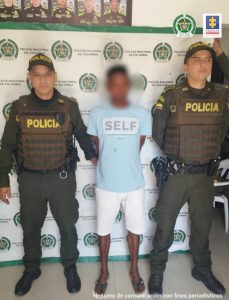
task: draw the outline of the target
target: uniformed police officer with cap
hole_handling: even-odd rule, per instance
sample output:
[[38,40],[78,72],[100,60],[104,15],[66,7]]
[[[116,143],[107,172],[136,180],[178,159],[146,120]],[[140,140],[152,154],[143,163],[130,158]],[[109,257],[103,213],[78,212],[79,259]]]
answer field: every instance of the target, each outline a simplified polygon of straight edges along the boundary
[[122,26],[126,24],[126,16],[125,16],[119,12],[120,6],[120,0],[110,0],[110,2],[111,12],[107,14],[104,15],[104,23],[107,25],[115,25]]
[[79,17],[79,24],[82,25],[99,25],[100,23],[100,18],[96,13],[94,9],[94,0],[84,0],[83,5],[84,3],[84,7],[85,13]]
[[[207,79],[211,72],[213,59],[215,55],[214,51],[209,45],[202,42],[198,42],[190,46],[185,56],[184,63],[184,68],[187,78],[185,83],[167,87],[160,97],[155,107],[153,115],[153,137],[166,156],[167,159],[164,170],[167,174],[167,179],[161,189],[156,208],[156,219],[157,225],[150,262],[151,266],[151,274],[149,282],[149,293],[153,295],[162,294],[162,288],[163,276],[168,258],[168,250],[173,243],[175,223],[180,210],[184,204],[188,201],[191,221],[190,247],[194,262],[194,267],[191,274],[197,281],[202,281],[211,292],[222,295],[225,293],[225,288],[214,276],[211,269],[212,262],[209,247],[209,236],[213,215],[213,205],[214,195],[213,184],[214,176],[218,167],[218,159],[220,148],[228,129],[229,115],[228,110],[229,88],[220,84],[209,83]],[[163,159],[157,157],[158,161]]]
[[41,4],[41,0],[31,0],[31,6],[25,9],[24,13],[23,14],[23,18],[24,18],[33,22],[41,22],[43,19],[43,21],[47,21],[48,17],[48,9],[44,8]]
[[19,20],[20,16],[20,10],[18,9],[14,6],[13,0],[4,0],[4,5],[1,9],[0,7],[0,21],[14,21],[14,22]]
[[70,24],[73,22],[74,15],[73,11],[70,10],[67,6],[67,0],[58,0],[58,8],[54,10],[53,15],[52,21],[57,23],[60,22],[64,22]]
[[75,264],[79,254],[77,248],[77,234],[75,224],[78,218],[78,203],[75,198],[76,186],[75,170],[77,158],[77,151],[74,145],[74,139],[76,138],[84,152],[86,159],[96,163],[96,155],[90,138],[86,132],[86,128],[82,120],[78,105],[74,98],[68,98],[55,89],[56,75],[52,60],[43,54],[37,54],[29,60],[28,77],[33,87],[30,95],[22,96],[17,100],[13,102],[8,119],[5,126],[0,153],[0,199],[9,205],[10,193],[9,173],[14,161],[18,173],[18,178],[20,198],[20,213],[23,232],[24,255],[23,259],[25,270],[15,289],[15,295],[25,295],[30,289],[33,281],[41,275],[40,267],[41,251],[41,231],[47,212],[47,202],[59,228],[61,239],[60,257],[64,266],[64,271],[67,281],[67,288],[70,293],[79,292],[81,284]]

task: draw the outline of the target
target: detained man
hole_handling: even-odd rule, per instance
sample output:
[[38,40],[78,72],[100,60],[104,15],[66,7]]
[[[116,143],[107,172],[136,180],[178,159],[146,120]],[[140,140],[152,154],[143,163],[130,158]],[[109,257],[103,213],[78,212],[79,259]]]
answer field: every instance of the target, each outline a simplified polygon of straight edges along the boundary
[[97,149],[98,159],[96,174],[96,191],[97,213],[97,232],[99,236],[99,244],[101,263],[101,270],[99,278],[96,283],[93,292],[94,297],[105,293],[109,276],[108,263],[108,257],[110,245],[110,237],[116,217],[121,207],[125,215],[125,222],[128,233],[127,240],[129,248],[131,261],[130,272],[130,277],[135,293],[140,294],[145,293],[145,285],[138,271],[138,256],[140,237],[144,232],[144,180],[141,167],[140,152],[146,137],[151,134],[151,117],[149,112],[144,108],[140,106],[132,104],[128,101],[128,95],[130,88],[130,82],[127,70],[124,66],[112,66],[107,73],[107,87],[110,97],[110,101],[93,109],[89,117],[88,132],[92,137]]

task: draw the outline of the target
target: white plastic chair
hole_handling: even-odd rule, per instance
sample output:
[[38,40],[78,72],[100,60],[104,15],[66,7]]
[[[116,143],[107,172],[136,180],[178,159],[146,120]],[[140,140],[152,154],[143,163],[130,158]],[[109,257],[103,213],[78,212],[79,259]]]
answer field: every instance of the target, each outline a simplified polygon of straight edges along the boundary
[[[216,202],[219,202],[224,204],[224,208],[225,226],[225,232],[228,233],[229,229],[229,214],[228,201],[227,197],[222,194],[214,197],[214,208]],[[226,177],[227,180],[229,180],[229,159],[226,159],[221,161],[219,166],[219,170],[221,170],[221,177],[223,177],[227,171],[228,173],[228,175]],[[216,182],[214,183],[214,187],[225,186],[229,186],[229,181],[224,181],[226,182]]]

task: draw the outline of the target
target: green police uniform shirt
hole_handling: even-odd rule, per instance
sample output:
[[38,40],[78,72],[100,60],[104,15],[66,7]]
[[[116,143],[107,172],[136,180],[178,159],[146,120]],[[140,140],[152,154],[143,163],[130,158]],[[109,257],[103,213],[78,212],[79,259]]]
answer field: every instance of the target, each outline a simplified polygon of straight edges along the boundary
[[91,13],[86,13],[79,17],[79,25],[99,25],[100,23],[100,18],[95,14],[97,13],[93,12]]
[[0,8],[0,21],[17,21],[20,17],[20,10],[15,8],[14,6],[8,7],[5,6],[5,7]]
[[69,8],[56,8],[58,9],[54,10],[53,14],[52,21],[57,23],[60,22],[70,23],[73,22],[74,14]]
[[120,12],[111,12],[105,15],[104,16],[104,23],[107,25],[117,25],[122,26],[120,25],[125,25],[126,21],[126,16],[123,16],[125,15],[118,13]]
[[[153,128],[152,132],[153,132],[152,136],[160,148],[164,151],[164,142],[165,134],[167,126],[167,123],[171,115],[177,111],[180,107],[176,107],[175,99],[173,95],[173,89],[182,89],[184,93],[190,93],[194,98],[198,99],[201,105],[201,100],[208,99],[214,92],[214,88],[220,88],[225,90],[225,97],[224,101],[227,102],[227,107],[229,107],[229,90],[228,86],[224,85],[211,83],[207,82],[205,88],[201,89],[195,89],[189,86],[187,82],[176,85],[172,85],[165,88],[158,100],[156,104],[152,109],[153,121]],[[228,129],[229,123],[229,108],[224,115],[222,124],[223,128],[221,141],[223,142]],[[214,109],[214,107],[210,107],[210,109]],[[192,109],[192,106],[189,108]]]
[[25,8],[24,14],[24,18],[28,20],[35,22],[39,21],[38,22],[42,20],[47,20],[48,16],[48,10],[44,8],[40,5],[41,6],[35,7],[32,6],[26,9]]
[[77,102],[70,98],[66,97],[62,95],[55,89],[54,95],[51,100],[43,101],[37,97],[33,90],[32,91],[31,95],[21,97],[20,99],[13,102],[10,111],[9,116],[6,122],[3,134],[1,143],[0,156],[0,187],[9,187],[9,174],[12,168],[13,161],[12,160],[12,153],[16,153],[18,146],[18,142],[20,134],[20,126],[16,108],[18,101],[24,101],[23,98],[25,97],[29,97],[29,100],[34,102],[38,107],[46,107],[50,105],[54,104],[58,101],[60,103],[64,103],[64,101],[70,101],[71,106],[70,115],[70,121],[72,125],[73,134],[77,140],[82,150],[84,151],[85,157],[88,160],[92,159],[95,155],[95,151],[90,137],[86,132],[86,127],[82,119]]

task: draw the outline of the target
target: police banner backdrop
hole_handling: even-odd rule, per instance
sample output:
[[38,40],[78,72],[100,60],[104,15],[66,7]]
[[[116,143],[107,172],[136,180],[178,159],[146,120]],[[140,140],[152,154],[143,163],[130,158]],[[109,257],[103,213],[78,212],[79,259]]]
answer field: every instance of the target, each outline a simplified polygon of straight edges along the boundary
[[[88,115],[91,109],[106,99],[104,87],[104,73],[108,66],[116,62],[127,64],[133,77],[134,87],[130,96],[132,100],[149,109],[153,106],[165,86],[171,84],[182,81],[184,77],[182,66],[185,50],[192,43],[202,39],[201,35],[197,34],[191,38],[178,38],[173,34],[159,31],[151,34],[149,30],[139,34],[129,27],[131,33],[125,32],[94,32],[80,31],[80,27],[73,31],[29,30],[1,30],[0,39],[0,92],[1,96],[0,107],[0,135],[2,136],[4,125],[10,111],[10,103],[21,95],[30,93],[30,86],[26,79],[27,66],[30,57],[36,53],[41,52],[53,58],[58,75],[58,81],[56,86],[62,94],[73,97],[77,99],[85,124],[87,124]],[[76,196],[80,205],[79,211],[80,217],[76,226],[78,231],[80,256],[80,261],[94,260],[98,259],[98,237],[96,233],[96,209],[94,189],[95,185],[95,168],[90,161],[85,160],[83,152],[79,150],[80,160],[77,171],[77,187]],[[20,263],[23,255],[22,232],[20,224],[19,198],[16,173],[12,169],[11,178],[12,198],[8,206],[0,202],[0,265],[6,265]],[[155,185],[155,178],[150,166],[151,161],[160,151],[149,137],[142,150],[142,166],[146,183],[145,212],[146,232],[141,238],[140,255],[145,256],[151,251],[155,229],[154,210],[158,195],[158,191]],[[41,243],[45,260],[52,261],[58,261],[59,256],[60,236],[55,222],[49,210],[42,232]],[[126,238],[127,234],[123,224],[124,216],[120,210],[115,222],[110,253],[110,259],[127,259],[128,251]],[[189,224],[188,207],[184,206],[179,215],[174,233],[174,243],[169,251],[184,251],[189,249],[189,239],[190,231]]]

